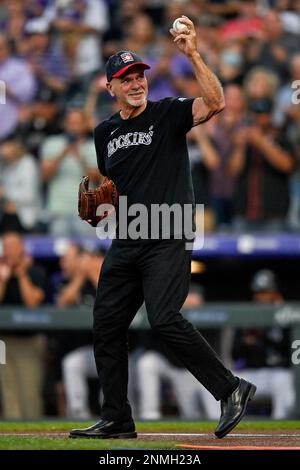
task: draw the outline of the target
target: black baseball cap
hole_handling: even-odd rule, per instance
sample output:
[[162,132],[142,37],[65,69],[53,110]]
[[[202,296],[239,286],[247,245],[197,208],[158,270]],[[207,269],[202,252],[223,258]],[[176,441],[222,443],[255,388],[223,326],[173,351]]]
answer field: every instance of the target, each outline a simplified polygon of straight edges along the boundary
[[150,69],[150,66],[142,61],[142,59],[136,54],[130,51],[122,50],[111,56],[110,56],[106,64],[106,70],[107,80],[110,81],[114,78],[120,77],[131,67],[137,65],[141,66],[144,70],[146,69]]

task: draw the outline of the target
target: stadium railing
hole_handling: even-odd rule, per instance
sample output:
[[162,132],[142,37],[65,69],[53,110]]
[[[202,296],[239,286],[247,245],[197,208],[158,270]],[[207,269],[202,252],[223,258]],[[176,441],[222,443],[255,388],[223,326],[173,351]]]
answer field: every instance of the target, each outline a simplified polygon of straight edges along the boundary
[[[217,256],[257,257],[264,256],[279,257],[300,256],[300,235],[283,233],[281,234],[242,234],[238,235],[226,234],[206,234],[204,238],[200,237],[196,238],[193,252],[194,258],[201,258]],[[110,240],[99,240],[96,236],[76,237],[71,239],[66,237],[60,237],[54,238],[50,236],[25,236],[24,238],[27,250],[29,254],[36,258],[56,258],[62,255],[71,240],[83,246],[84,248],[92,250],[98,247],[107,248],[110,244]],[[0,256],[1,254],[1,237],[0,239]]]

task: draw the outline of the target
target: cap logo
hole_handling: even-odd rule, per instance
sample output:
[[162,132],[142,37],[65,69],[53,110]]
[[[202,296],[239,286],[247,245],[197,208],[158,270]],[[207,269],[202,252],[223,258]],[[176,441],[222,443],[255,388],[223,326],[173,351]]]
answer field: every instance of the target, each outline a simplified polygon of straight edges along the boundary
[[125,63],[134,61],[133,55],[128,52],[125,53],[122,53],[120,56],[123,62]]

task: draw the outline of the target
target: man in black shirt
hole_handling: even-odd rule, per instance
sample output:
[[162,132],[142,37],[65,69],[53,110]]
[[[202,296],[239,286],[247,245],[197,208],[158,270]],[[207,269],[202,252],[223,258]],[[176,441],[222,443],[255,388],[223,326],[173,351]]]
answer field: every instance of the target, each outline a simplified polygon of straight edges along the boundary
[[[149,321],[154,331],[172,350],[185,367],[222,403],[222,415],[215,433],[220,439],[235,427],[245,413],[247,402],[255,394],[255,386],[235,376],[224,367],[208,344],[196,329],[181,315],[180,310],[188,293],[190,276],[191,251],[186,250],[186,236],[184,228],[172,223],[169,238],[165,237],[164,222],[157,228],[151,217],[145,222],[152,234],[147,239],[130,237],[130,225],[125,236],[120,227],[122,215],[119,209],[119,229],[103,264],[94,309],[94,348],[96,364],[103,388],[104,397],[101,420],[90,428],[72,430],[69,437],[132,438],[137,437],[127,396],[128,371],[127,330],[138,309],[145,300]],[[171,29],[175,44],[192,62],[202,96],[194,99],[166,98],[157,102],[146,101],[148,89],[144,71],[150,67],[130,51],[121,51],[110,57],[106,65],[108,91],[115,96],[121,111],[95,128],[95,144],[100,172],[114,180],[121,197],[127,197],[127,207],[132,209],[134,204],[139,204],[151,211],[155,204],[178,205],[184,209],[186,204],[193,207],[194,201],[186,142],[186,133],[194,126],[201,124],[224,108],[223,92],[218,80],[205,64],[197,51],[197,38],[193,22],[184,16],[181,21],[188,27],[180,34]]]
[[235,230],[240,232],[251,231],[270,231],[277,232],[285,230],[285,222],[289,206],[289,189],[290,177],[295,167],[295,160],[293,148],[286,137],[283,129],[275,128],[272,122],[273,101],[268,98],[262,98],[250,101],[249,106],[251,125],[241,126],[235,137],[235,144],[227,167],[231,177],[237,177],[234,202],[236,217],[234,223]]

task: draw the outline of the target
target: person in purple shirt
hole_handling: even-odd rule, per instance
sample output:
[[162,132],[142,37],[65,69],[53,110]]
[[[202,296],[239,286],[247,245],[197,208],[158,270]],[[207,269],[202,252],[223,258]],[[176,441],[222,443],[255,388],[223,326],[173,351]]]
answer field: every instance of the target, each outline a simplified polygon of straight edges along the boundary
[[39,86],[46,86],[52,91],[58,93],[63,93],[67,91],[69,75],[69,69],[66,63],[66,59],[63,53],[51,44],[50,27],[46,19],[42,18],[37,18],[28,21],[25,27],[25,40],[27,43],[25,56],[36,76]]
[[164,46],[162,52],[158,57],[153,55],[151,57],[147,57],[147,62],[151,67],[151,72],[149,72],[149,82],[150,86],[149,95],[149,99],[155,101],[167,96],[175,96],[180,94],[178,79],[182,79],[187,72],[192,74],[193,70],[189,62],[185,57],[180,55],[175,49],[168,50],[168,47]]
[[0,110],[0,141],[15,131],[18,123],[18,115],[19,109],[24,103],[28,103],[32,101],[34,97],[36,89],[36,85],[35,78],[28,64],[22,59],[12,56],[6,35],[0,34],[0,75],[2,95]]

